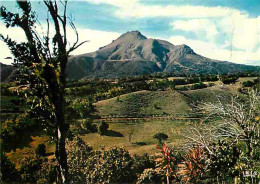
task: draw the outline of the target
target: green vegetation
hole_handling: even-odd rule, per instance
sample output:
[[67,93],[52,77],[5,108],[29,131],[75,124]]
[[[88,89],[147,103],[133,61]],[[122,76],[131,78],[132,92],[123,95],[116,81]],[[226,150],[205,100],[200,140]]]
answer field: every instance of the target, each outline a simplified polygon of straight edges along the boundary
[[[67,115],[75,118],[70,123],[70,130],[68,134],[68,141],[76,140],[77,136],[81,136],[83,141],[94,147],[85,146],[87,155],[85,165],[80,161],[74,169],[70,157],[67,158],[70,168],[70,176],[73,181],[96,181],[97,179],[106,180],[108,176],[111,181],[123,181],[126,175],[132,177],[131,181],[136,181],[140,183],[149,181],[150,182],[184,181],[195,182],[216,182],[211,176],[217,177],[222,181],[233,181],[236,176],[232,174],[238,163],[244,163],[245,161],[237,158],[233,147],[226,147],[227,143],[223,142],[211,145],[212,149],[225,155],[207,155],[207,150],[195,146],[192,150],[183,152],[180,148],[187,143],[188,139],[183,132],[195,125],[200,125],[201,117],[193,108],[194,102],[215,102],[220,95],[222,101],[226,101],[230,99],[230,94],[237,90],[244,87],[238,82],[231,86],[227,85],[221,85],[220,81],[214,82],[214,86],[200,89],[194,89],[190,87],[197,84],[173,85],[173,87],[168,86],[170,79],[164,80],[159,79],[146,80],[142,82],[130,81],[132,87],[126,89],[120,85],[127,86],[128,82],[121,83],[113,81],[91,80],[69,83],[67,90],[71,88],[75,88],[73,94],[69,94],[65,97],[68,105],[66,109]],[[55,168],[57,164],[53,159],[53,155],[55,148],[53,142],[48,138],[51,132],[47,132],[37,139],[30,143],[31,147],[27,147],[28,143],[25,143],[25,148],[15,150],[7,154],[10,159],[17,164],[17,173],[21,175],[20,182],[26,182],[44,181],[49,183],[56,180],[56,173]],[[16,117],[12,122],[18,123],[6,123],[12,120],[11,116],[7,116],[6,120],[2,122],[4,126],[1,129],[11,133],[11,135],[20,135],[16,132],[12,133],[12,129],[23,133],[22,125],[26,117],[18,121]],[[99,100],[95,96],[99,90],[100,94],[105,94],[112,89],[124,89],[119,93],[110,93]],[[158,150],[155,146],[159,143],[154,137],[158,132],[168,136],[167,139],[162,139]],[[153,160],[152,157],[135,156],[135,154],[142,155],[145,153],[152,155],[159,151],[161,155],[160,159]],[[223,168],[222,161],[227,162],[225,154],[232,155],[232,161],[229,168]],[[89,85],[93,87],[88,93],[80,92],[78,94],[76,89],[79,85],[83,89]],[[103,164],[111,163],[110,161],[116,162],[120,165],[113,166],[113,172],[106,173],[110,169]],[[46,154],[35,154],[39,149],[39,145],[46,145]],[[197,153],[199,149],[206,156],[201,159],[193,156],[193,152]],[[209,160],[216,160],[209,165],[207,170],[205,170],[205,163]],[[90,173],[96,172],[96,163],[100,163],[96,177]],[[181,86],[187,86],[187,91],[176,91]],[[12,103],[13,94],[6,96],[6,100]],[[40,124],[28,123],[24,123],[27,125],[34,125],[37,131]],[[69,156],[76,151],[73,151],[68,145]],[[244,146],[237,146],[236,149],[241,150],[246,150]],[[4,128],[10,125],[14,125],[18,128]],[[166,156],[172,146],[176,148],[170,151],[170,156]],[[200,165],[187,165],[191,161]],[[102,160],[90,160],[94,157],[98,157]],[[77,171],[80,168],[85,171],[85,174]],[[117,161],[112,159],[112,155],[118,157]],[[167,146],[163,145],[162,140],[166,140]],[[122,175],[115,175],[118,171],[122,172]],[[252,79],[250,78],[238,80],[247,81]],[[193,168],[198,168],[195,175]],[[123,160],[128,160],[127,163],[121,163]],[[26,125],[25,130],[30,129]],[[2,137],[3,141],[8,139]],[[208,86],[208,82],[203,82]],[[91,170],[86,168],[91,166]],[[130,180],[125,180],[125,182],[130,182]],[[21,112],[19,116],[23,117]],[[123,146],[124,149],[118,148]],[[109,122],[109,126],[105,125]],[[50,158],[45,156],[50,155]],[[144,88],[148,90],[141,90]],[[138,164],[140,160],[142,163]],[[124,172],[127,170],[131,172]]]
[[168,135],[164,133],[158,133],[154,135],[153,138],[158,140],[158,145],[162,145],[164,140],[165,142],[168,138]]
[[0,181],[4,183],[15,183],[20,181],[20,176],[18,171],[15,167],[15,164],[10,161],[6,156],[5,153],[1,152],[1,161],[0,159],[1,165],[0,163],[1,167],[1,177]]
[[99,126],[98,131],[100,135],[105,135],[106,134],[109,127],[109,124],[103,121],[102,121]]
[[100,101],[94,104],[98,115],[102,116],[135,117],[149,117],[155,115],[164,116],[178,114],[182,114],[182,115],[191,113],[186,97],[179,93],[175,91],[139,91],[120,96],[120,100],[121,101],[117,102],[117,98],[107,99],[109,100]]
[[42,157],[46,156],[46,146],[44,144],[41,144],[37,145],[37,146],[35,150],[36,154],[36,156]]
[[229,84],[234,83],[238,80],[239,76],[237,75],[222,75],[221,77],[220,75],[220,80],[225,84]]

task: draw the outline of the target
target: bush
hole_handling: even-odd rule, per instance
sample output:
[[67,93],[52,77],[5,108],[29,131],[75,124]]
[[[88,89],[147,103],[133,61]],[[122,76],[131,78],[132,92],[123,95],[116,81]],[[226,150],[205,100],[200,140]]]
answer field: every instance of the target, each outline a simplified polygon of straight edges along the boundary
[[69,173],[70,179],[72,183],[87,183],[86,180],[86,175],[85,168],[87,168],[89,164],[88,161],[89,158],[90,160],[90,156],[94,154],[93,148],[85,143],[80,137],[76,136],[77,137],[74,137],[73,141],[69,141],[67,144],[70,149],[68,151],[68,159]]
[[98,131],[100,135],[104,135],[107,131],[109,127],[109,124],[106,122],[102,121],[100,125],[99,124],[99,128]]
[[206,170],[206,166],[207,166],[204,150],[202,147],[198,146],[189,149],[189,152],[182,158],[184,159],[182,163],[178,164],[179,170],[177,174],[181,176],[182,176],[182,180],[186,182],[197,183],[201,183],[205,176]]
[[37,183],[42,184],[48,183],[51,184],[55,183],[57,179],[57,171],[58,165],[57,161],[50,161],[52,162],[48,161],[50,162],[43,162],[41,168],[38,172],[37,175],[38,175],[37,179]]
[[137,183],[138,184],[143,184],[158,183],[162,183],[162,178],[160,174],[159,175],[157,170],[152,168],[147,168],[149,169],[145,169],[143,173],[139,176]]
[[85,100],[87,99],[77,99],[72,102],[71,106],[73,110],[76,114],[74,116],[81,118],[85,118],[89,116],[90,113],[94,111],[94,107],[91,101],[91,99]]
[[87,131],[87,133],[90,132],[97,132],[97,127],[94,123],[93,125],[93,120],[91,119],[88,119],[84,120],[82,124],[83,128],[83,129]]
[[242,83],[243,87],[252,87],[256,84],[252,81],[246,81]]
[[131,156],[128,151],[122,148],[113,147],[107,150],[103,149],[100,151],[95,151],[88,145],[79,137],[75,137],[73,141],[68,142],[68,146],[71,148],[68,152],[68,160],[69,172],[70,178],[72,183],[133,183],[137,180],[137,176],[141,174],[145,168],[154,168],[155,164],[152,158],[147,155],[141,156]]
[[193,84],[190,88],[190,90],[202,89],[208,87],[203,83],[195,83],[197,84]]
[[220,75],[220,79],[224,84],[228,84],[235,83],[239,77],[234,75],[222,75],[221,77]]
[[161,145],[163,144],[162,141],[166,141],[168,139],[168,135],[164,133],[158,133],[154,135],[153,138],[158,140],[158,144]]
[[21,173],[23,182],[28,183],[37,183],[38,177],[38,173],[41,169],[43,161],[41,158],[37,157],[26,157],[21,161],[21,165],[20,172]]
[[38,144],[35,150],[36,154],[36,156],[42,157],[46,156],[46,146],[43,144]]
[[1,153],[1,161],[0,159],[1,164],[0,181],[2,183],[19,183],[21,178],[20,174],[19,174],[18,170],[16,170],[14,163],[13,163],[8,159],[4,153]]
[[170,149],[166,144],[163,144],[161,148],[157,149],[162,153],[160,155],[156,155],[155,163],[155,167],[151,167],[151,165],[149,169],[144,169],[143,173],[138,177],[138,182],[136,183],[172,183],[179,182],[178,175],[177,177],[177,173],[178,167],[177,169],[177,164],[181,162],[182,160],[180,153],[174,149]]
[[210,159],[208,167],[210,177],[214,183],[214,178],[218,178],[219,181],[227,181],[227,179],[233,180],[231,179],[234,178],[235,171],[235,167],[237,163],[240,156],[241,156],[239,151],[236,146],[236,145],[231,146],[228,142],[224,141],[218,141],[218,143],[214,143],[210,146],[212,150],[213,154],[208,153],[207,157]]

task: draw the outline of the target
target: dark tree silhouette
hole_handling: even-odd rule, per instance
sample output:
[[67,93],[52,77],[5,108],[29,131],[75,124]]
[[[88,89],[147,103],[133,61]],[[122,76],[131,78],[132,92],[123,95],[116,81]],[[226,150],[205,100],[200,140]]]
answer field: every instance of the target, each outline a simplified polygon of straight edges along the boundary
[[[46,0],[42,2],[44,3],[48,10],[47,15],[47,29],[46,34],[42,36],[35,30],[38,23],[36,16],[36,12],[32,11],[31,3],[27,1],[17,1],[18,6],[21,11],[20,13],[13,13],[8,11],[5,7],[1,6],[1,17],[4,21],[7,27],[20,27],[25,33],[27,40],[26,42],[18,43],[7,36],[6,38],[1,34],[1,39],[7,44],[14,57],[14,65],[19,68],[22,83],[27,86],[27,91],[26,96],[31,105],[31,109],[34,113],[36,117],[41,118],[46,122],[46,128],[53,130],[55,134],[56,148],[55,155],[59,164],[58,183],[68,183],[68,175],[67,156],[65,146],[65,139],[69,126],[65,121],[65,99],[64,99],[66,83],[66,67],[70,53],[85,42],[79,43],[78,33],[75,26],[69,17],[67,17],[67,0],[58,2],[55,0]],[[69,48],[67,40],[67,25],[70,25],[75,32],[76,36],[76,41]],[[52,25],[55,31],[54,36],[51,38],[50,29]],[[58,7],[62,7],[62,12],[60,13]]]

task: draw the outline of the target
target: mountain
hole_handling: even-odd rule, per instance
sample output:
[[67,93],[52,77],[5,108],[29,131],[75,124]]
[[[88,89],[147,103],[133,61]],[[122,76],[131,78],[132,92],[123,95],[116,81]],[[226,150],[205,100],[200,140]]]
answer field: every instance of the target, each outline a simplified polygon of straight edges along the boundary
[[205,73],[216,73],[214,74],[230,73],[257,70],[257,67],[237,64],[225,61],[220,61],[207,58],[195,53],[188,45],[174,45],[169,42],[163,40],[148,38],[143,35],[138,31],[131,31],[122,35],[111,43],[94,52],[71,57],[68,63],[67,72],[69,77],[75,79],[80,79],[86,77],[114,77],[143,74],[148,74],[156,72],[168,72],[176,74],[184,73],[188,74]]

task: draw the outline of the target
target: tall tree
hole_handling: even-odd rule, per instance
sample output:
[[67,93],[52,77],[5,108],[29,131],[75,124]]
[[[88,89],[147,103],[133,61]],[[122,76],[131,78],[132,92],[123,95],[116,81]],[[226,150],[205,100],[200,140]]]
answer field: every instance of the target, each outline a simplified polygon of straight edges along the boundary
[[[70,53],[85,42],[79,43],[78,33],[75,26],[71,20],[67,15],[67,1],[46,0],[42,2],[48,8],[46,25],[47,29],[45,34],[41,36],[36,30],[36,28],[39,23],[36,16],[36,12],[32,11],[31,3],[27,1],[17,1],[18,6],[21,11],[20,13],[13,13],[8,11],[5,7],[1,6],[1,17],[4,21],[7,27],[20,27],[26,35],[27,41],[19,43],[8,37],[1,35],[1,39],[7,44],[14,57],[14,63],[18,68],[23,77],[21,78],[23,83],[28,86],[27,94],[28,100],[32,104],[31,109],[35,116],[46,122],[47,128],[53,129],[55,134],[56,148],[55,154],[59,165],[58,172],[59,170],[58,177],[59,183],[68,183],[68,175],[67,156],[65,146],[65,139],[69,126],[65,121],[65,97],[64,99],[66,83],[66,67]],[[67,38],[67,25],[70,25],[74,31],[76,36],[76,41],[69,48]],[[50,31],[53,26],[54,28],[54,35]],[[60,14],[59,9],[63,9]]]

